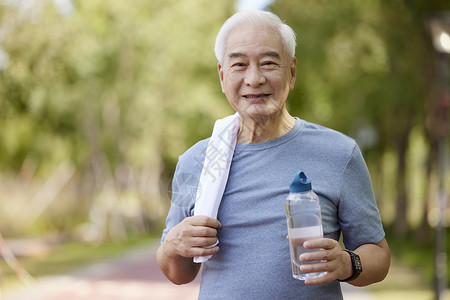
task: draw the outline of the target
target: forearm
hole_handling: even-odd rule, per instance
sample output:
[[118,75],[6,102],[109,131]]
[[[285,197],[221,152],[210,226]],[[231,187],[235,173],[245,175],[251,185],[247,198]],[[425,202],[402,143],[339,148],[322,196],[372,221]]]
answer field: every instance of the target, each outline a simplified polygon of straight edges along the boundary
[[359,277],[353,281],[349,282],[351,285],[358,286],[364,286],[381,281],[385,278],[388,272],[390,265],[390,252],[389,247],[385,239],[384,239],[377,244],[364,244],[357,248],[354,252],[360,256],[363,270]]
[[192,258],[180,256],[169,250],[170,246],[166,244],[163,244],[158,247],[156,258],[159,266],[161,270],[168,279],[172,282],[179,285],[188,283],[194,280],[198,273],[200,268],[201,264],[194,263]]

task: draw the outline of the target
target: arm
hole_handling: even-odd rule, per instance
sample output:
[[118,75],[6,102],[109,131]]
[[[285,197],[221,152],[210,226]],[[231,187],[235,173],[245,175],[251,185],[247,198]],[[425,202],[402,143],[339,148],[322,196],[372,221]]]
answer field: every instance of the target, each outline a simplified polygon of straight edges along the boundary
[[[327,272],[327,274],[319,278],[306,280],[305,283],[309,285],[318,285],[328,283],[337,279],[344,280],[352,275],[352,269],[350,256],[347,252],[342,251],[341,247],[337,241],[330,239],[318,239],[305,242],[304,246],[309,249],[320,248],[324,250],[302,254],[300,257],[302,261],[307,261],[324,260],[325,262],[321,263],[301,266],[302,272]],[[388,272],[390,264],[390,251],[385,237],[378,244],[363,244],[353,251],[360,256],[363,270],[357,279],[349,283],[355,286],[364,286],[381,281],[385,278]]]
[[[354,252],[360,256],[362,264],[363,271],[354,281],[348,282],[355,286],[364,286],[381,281],[387,276],[389,270],[390,264],[390,252],[388,244],[385,238],[377,244],[364,244],[357,248]],[[346,252],[344,252],[349,259],[350,255]],[[341,279],[346,279],[344,278],[338,278]]]
[[192,257],[197,256],[203,256],[212,255],[220,250],[217,246],[209,248],[202,248],[208,246],[215,244],[217,240],[217,229],[221,227],[220,221],[204,216],[187,217],[181,222],[169,231],[163,243],[158,249],[156,257],[160,269],[169,280],[176,284],[183,284],[188,283],[195,279],[199,271],[201,264],[194,263]]

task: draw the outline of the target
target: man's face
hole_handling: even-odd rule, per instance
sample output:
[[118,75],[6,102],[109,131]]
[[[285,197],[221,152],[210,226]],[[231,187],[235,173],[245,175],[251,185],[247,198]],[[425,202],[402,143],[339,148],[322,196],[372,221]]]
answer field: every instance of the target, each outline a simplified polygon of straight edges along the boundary
[[222,90],[225,94],[230,104],[242,117],[254,119],[271,117],[276,118],[283,110],[290,90],[294,87],[296,72],[296,59],[289,56],[283,48],[282,40],[278,33],[272,29],[262,26],[249,25],[233,29],[229,34],[226,43],[225,54],[222,63],[218,64],[218,69]]

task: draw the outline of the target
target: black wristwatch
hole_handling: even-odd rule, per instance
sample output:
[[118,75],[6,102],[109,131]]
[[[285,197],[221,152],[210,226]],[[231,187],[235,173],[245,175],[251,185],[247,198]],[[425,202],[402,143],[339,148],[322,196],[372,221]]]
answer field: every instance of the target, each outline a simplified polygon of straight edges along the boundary
[[355,280],[360,274],[362,271],[362,266],[361,261],[359,256],[353,252],[348,250],[343,250],[350,254],[353,272],[353,274],[348,278],[344,280],[337,280],[341,282],[346,282]]

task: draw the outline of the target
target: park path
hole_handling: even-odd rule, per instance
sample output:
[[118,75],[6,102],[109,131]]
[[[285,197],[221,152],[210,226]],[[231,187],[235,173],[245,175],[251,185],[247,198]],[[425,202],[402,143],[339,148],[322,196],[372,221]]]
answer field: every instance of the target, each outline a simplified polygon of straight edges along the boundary
[[[70,274],[43,278],[27,288],[1,296],[0,300],[180,300],[197,300],[199,285],[199,278],[187,285],[177,286],[169,282],[160,271],[157,265],[155,256],[156,248],[155,244],[143,248],[132,250],[122,256],[90,265]],[[355,288],[347,284],[343,284],[344,300],[376,300],[365,289]]]

